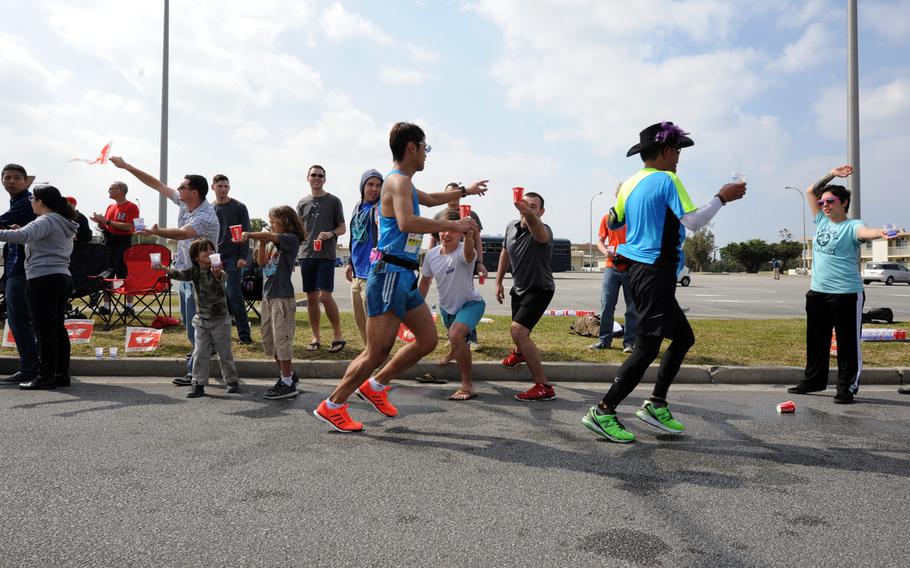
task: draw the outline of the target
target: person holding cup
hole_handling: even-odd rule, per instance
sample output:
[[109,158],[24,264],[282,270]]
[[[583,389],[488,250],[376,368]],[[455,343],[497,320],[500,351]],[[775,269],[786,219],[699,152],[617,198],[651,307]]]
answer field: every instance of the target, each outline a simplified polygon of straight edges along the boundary
[[230,181],[226,175],[218,174],[213,177],[212,190],[215,194],[214,209],[219,222],[218,251],[221,257],[226,275],[226,291],[229,310],[236,325],[239,342],[245,345],[252,345],[251,330],[241,285],[243,272],[250,262],[250,243],[242,238],[242,233],[251,231],[250,217],[246,205],[228,195],[231,189]]
[[[128,188],[127,184],[121,181],[113,181],[108,189],[109,198],[115,202],[108,206],[104,214],[92,213],[91,220],[96,223],[101,231],[106,245],[110,251],[110,260],[113,277],[122,279],[127,277],[127,267],[124,261],[124,253],[132,244],[132,236],[137,229],[135,223],[140,214],[138,206],[134,203],[126,199]],[[111,306],[110,297],[106,294],[98,311],[103,315],[110,314]],[[124,298],[126,310],[131,310],[133,303],[132,297],[128,296]]]
[[852,166],[844,165],[833,169],[806,189],[806,196],[816,229],[813,245],[813,267],[810,288],[806,295],[806,345],[807,359],[803,380],[797,385],[787,389],[789,393],[803,394],[825,390],[828,382],[832,328],[836,334],[838,374],[837,390],[833,402],[837,404],[851,404],[858,390],[862,368],[861,345],[862,310],[865,297],[862,279],[857,262],[860,247],[864,242],[881,238],[890,239],[896,237],[884,228],[867,228],[860,219],[848,219],[851,194],[844,186],[829,184],[835,177],[845,178],[853,173]]

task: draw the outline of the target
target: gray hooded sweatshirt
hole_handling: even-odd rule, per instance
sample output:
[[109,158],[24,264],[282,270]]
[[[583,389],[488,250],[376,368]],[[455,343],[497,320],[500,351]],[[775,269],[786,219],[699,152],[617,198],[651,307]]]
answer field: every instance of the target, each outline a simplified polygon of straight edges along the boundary
[[8,230],[0,230],[0,241],[25,245],[26,258],[25,263],[26,278],[30,279],[53,274],[69,274],[70,257],[73,247],[73,240],[78,228],[78,223],[67,219],[57,213],[52,212],[38,217],[20,229]]

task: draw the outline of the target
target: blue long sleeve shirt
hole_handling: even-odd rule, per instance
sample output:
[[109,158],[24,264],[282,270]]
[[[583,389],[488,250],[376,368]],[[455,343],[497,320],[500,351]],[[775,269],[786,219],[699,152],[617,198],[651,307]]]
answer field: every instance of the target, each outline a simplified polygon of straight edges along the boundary
[[[23,227],[36,218],[31,206],[31,191],[25,190],[10,198],[10,209],[0,216],[0,226],[4,228],[14,225]],[[25,253],[23,244],[6,243],[3,247],[4,265],[4,273],[10,275],[21,274],[24,270]]]

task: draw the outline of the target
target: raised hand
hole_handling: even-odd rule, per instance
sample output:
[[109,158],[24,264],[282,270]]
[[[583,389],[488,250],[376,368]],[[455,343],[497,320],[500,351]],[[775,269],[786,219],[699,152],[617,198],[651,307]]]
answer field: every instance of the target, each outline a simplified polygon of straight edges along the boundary
[[484,195],[488,189],[487,184],[490,180],[481,180],[473,183],[465,188],[466,195]]
[[853,168],[849,165],[844,165],[833,169],[832,168],[831,172],[834,176],[842,178],[847,177],[853,173]]

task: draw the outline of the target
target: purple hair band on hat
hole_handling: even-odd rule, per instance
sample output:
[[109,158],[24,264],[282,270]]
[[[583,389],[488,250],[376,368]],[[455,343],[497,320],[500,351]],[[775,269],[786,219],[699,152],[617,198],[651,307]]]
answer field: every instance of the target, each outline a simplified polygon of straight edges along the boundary
[[688,135],[688,132],[684,132],[682,129],[670,122],[662,122],[660,125],[660,129],[655,136],[655,140],[657,143],[664,144],[672,141],[676,141],[683,137]]

